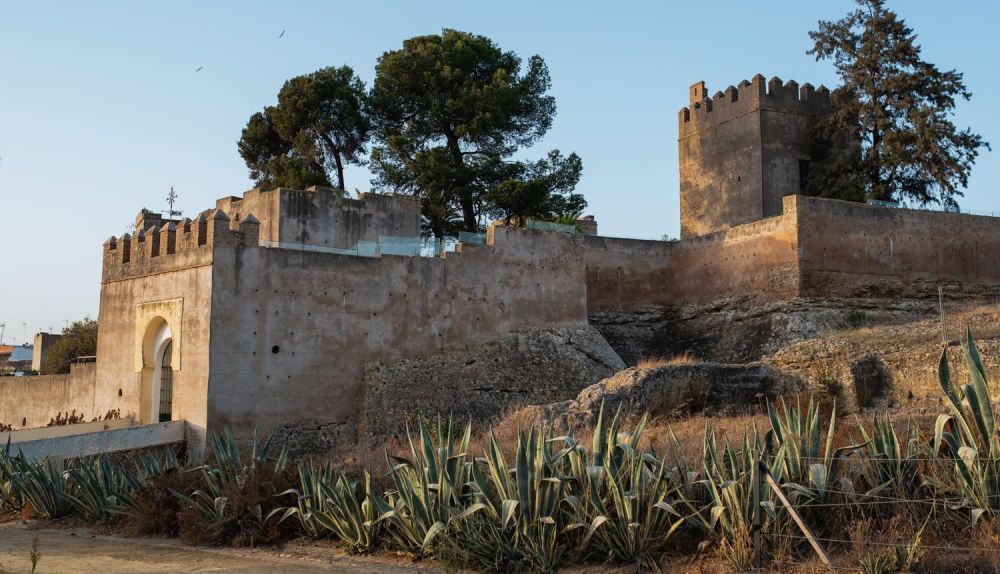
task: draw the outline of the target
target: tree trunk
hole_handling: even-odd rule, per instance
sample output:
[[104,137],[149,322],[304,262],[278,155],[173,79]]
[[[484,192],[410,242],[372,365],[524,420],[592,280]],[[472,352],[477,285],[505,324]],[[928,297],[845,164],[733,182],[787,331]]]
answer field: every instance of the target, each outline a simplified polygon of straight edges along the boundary
[[346,190],[344,176],[344,170],[342,162],[340,153],[335,151],[334,156],[335,160],[338,179],[339,186],[341,190]]
[[[474,200],[472,191],[464,181],[458,192],[459,200],[462,211],[463,221],[463,227],[465,231],[474,233],[478,232],[478,223],[474,208]],[[447,136],[447,145],[455,169],[460,172],[464,172],[464,162],[464,158],[458,143],[458,139],[454,135],[449,133]],[[464,173],[461,175],[464,179]]]
[[341,151],[327,135],[320,132],[319,136],[327,146],[329,153],[333,155],[337,172],[338,184],[341,190],[346,190],[345,184],[343,163],[341,157]]

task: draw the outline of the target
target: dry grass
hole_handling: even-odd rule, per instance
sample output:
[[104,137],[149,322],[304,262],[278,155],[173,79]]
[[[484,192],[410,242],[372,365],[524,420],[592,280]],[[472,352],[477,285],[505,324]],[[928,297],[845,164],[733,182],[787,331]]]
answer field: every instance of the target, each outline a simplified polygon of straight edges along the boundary
[[[853,329],[822,335],[826,338],[862,345],[881,344],[887,342],[891,342],[905,348],[941,342],[942,333],[942,322],[939,314],[935,312],[934,317],[903,324],[874,326],[863,326]],[[946,339],[957,339],[963,336],[967,327],[971,327],[977,339],[983,340],[1000,336],[1000,304],[989,301],[962,302],[946,303],[944,311],[944,331]]]
[[646,357],[638,361],[636,367],[642,369],[652,369],[669,366],[686,365],[701,362],[698,358],[689,352],[683,352],[669,357],[659,356]]

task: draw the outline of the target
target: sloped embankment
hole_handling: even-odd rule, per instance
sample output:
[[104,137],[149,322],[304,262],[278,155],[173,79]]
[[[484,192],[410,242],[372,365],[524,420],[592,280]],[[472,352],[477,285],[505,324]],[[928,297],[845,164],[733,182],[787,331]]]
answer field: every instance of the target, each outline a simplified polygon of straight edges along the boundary
[[654,417],[677,417],[700,412],[723,412],[741,406],[759,404],[783,394],[793,393],[801,387],[797,380],[761,363],[734,365],[710,363],[691,363],[647,368],[631,367],[585,388],[573,399],[549,404],[525,407],[511,415],[505,423],[522,425],[541,422],[552,422],[559,428],[577,428],[595,424],[602,402],[606,410],[615,411],[620,407],[629,414],[649,413]]

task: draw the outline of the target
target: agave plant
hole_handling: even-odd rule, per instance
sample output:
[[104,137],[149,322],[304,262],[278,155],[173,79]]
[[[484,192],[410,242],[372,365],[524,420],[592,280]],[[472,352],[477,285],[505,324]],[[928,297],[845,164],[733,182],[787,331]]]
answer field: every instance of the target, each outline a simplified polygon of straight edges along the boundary
[[858,455],[859,468],[856,473],[863,490],[862,496],[853,501],[862,502],[870,495],[886,491],[897,498],[914,499],[926,497],[926,485],[919,466],[922,455],[918,426],[912,421],[909,422],[905,443],[901,443],[894,425],[888,416],[876,414],[873,419],[871,436],[866,430],[863,424],[857,423],[865,443],[854,450]]
[[517,515],[519,549],[531,567],[542,572],[552,572],[559,562],[566,548],[559,540],[564,521],[561,509],[571,476],[563,474],[560,463],[568,450],[553,453],[551,429],[545,433],[537,432],[532,428],[528,433],[520,432],[515,464],[515,474],[517,498],[507,506]]
[[133,493],[141,487],[142,483],[137,476],[128,472],[120,462],[112,462],[110,458],[101,456],[82,461],[64,473],[70,486],[69,500],[76,512],[89,522],[113,522],[134,505]]
[[69,515],[73,509],[71,498],[67,492],[67,486],[62,470],[58,469],[48,460],[37,462],[29,462],[19,455],[17,461],[15,470],[11,477],[11,487],[26,504],[30,505],[37,515],[42,518],[57,518]]
[[725,546],[731,547],[743,545],[751,538],[754,510],[753,486],[760,483],[757,474],[759,470],[755,455],[764,449],[758,433],[753,429],[753,442],[745,433],[742,449],[737,450],[727,443],[720,455],[715,433],[711,426],[707,424],[705,433],[703,459],[704,477],[700,483],[705,487],[707,495],[707,505],[697,509],[689,502],[685,505],[692,511],[688,520],[708,533],[720,535]]
[[638,447],[646,422],[644,415],[632,432],[620,432],[621,409],[608,425],[602,405],[595,428],[593,443],[593,459],[589,459],[587,451],[569,436],[564,438],[571,448],[567,458],[580,496],[571,494],[566,497],[573,519],[571,526],[587,528],[581,544],[585,550],[589,543],[604,556],[620,561],[634,562],[638,568],[654,568],[658,556],[668,541],[683,523],[684,518],[675,508],[679,491],[671,481],[667,464],[650,453],[642,453]]
[[[275,474],[282,472],[287,465],[287,449],[282,449],[273,464],[269,458],[270,438],[262,441],[257,428],[255,428],[250,446],[248,462],[244,465],[240,452],[239,445],[227,426],[221,435],[213,432],[208,435],[209,450],[216,465],[206,464],[183,472],[201,472],[204,487],[195,491],[189,495],[172,490],[172,494],[188,507],[201,513],[209,524],[220,530],[227,517],[226,512],[230,493],[243,494],[248,483],[260,473],[266,465],[274,465],[270,468]],[[251,513],[250,520],[262,523],[274,513],[268,513],[264,518],[261,510],[251,507],[246,510]]]
[[16,510],[20,510],[24,503],[23,498],[15,487],[14,480],[14,476],[19,470],[23,461],[15,457],[11,457],[6,450],[0,452],[0,512],[10,509]]
[[424,419],[419,420],[417,440],[407,431],[410,448],[410,458],[385,455],[393,486],[387,493],[389,509],[378,519],[386,522],[391,545],[416,556],[423,556],[431,553],[435,537],[447,529],[449,521],[463,511],[463,488],[471,481],[471,465],[466,459],[471,433],[471,424],[467,424],[462,435],[458,436],[454,420],[450,417],[446,424],[438,420],[436,437],[432,435]]
[[974,526],[983,514],[1000,511],[1000,439],[997,435],[997,427],[988,386],[987,374],[970,329],[967,333],[962,348],[970,375],[970,383],[957,388],[952,382],[946,351],[942,352],[939,364],[939,382],[950,403],[952,414],[942,414],[937,418],[932,449],[934,456],[943,455],[951,458],[954,484],[958,494],[963,500],[960,504],[951,506],[950,510],[969,510],[968,519]]
[[320,465],[301,463],[298,465],[299,483],[299,489],[289,489],[276,496],[281,497],[293,494],[296,498],[296,506],[276,508],[269,514],[268,518],[280,515],[279,524],[292,516],[297,516],[302,531],[312,538],[318,538],[329,532],[314,518],[318,513],[325,512],[327,508],[327,499],[322,485],[334,483],[335,473],[331,464]]
[[331,483],[327,482],[321,483],[321,489],[326,500],[324,508],[314,514],[315,520],[323,527],[334,533],[350,552],[361,554],[369,553],[376,548],[380,541],[384,523],[378,519],[390,511],[390,507],[375,491],[369,472],[364,473],[364,499],[359,503],[355,496],[356,485],[348,480],[344,473],[340,471],[335,482]]
[[510,570],[513,564],[523,564],[538,572],[552,572],[566,550],[565,533],[573,527],[568,525],[564,508],[573,477],[566,473],[566,457],[573,449],[572,444],[556,452],[553,448],[555,442],[565,441],[567,437],[553,438],[550,430],[539,432],[533,428],[526,432],[520,431],[513,469],[508,465],[495,436],[491,434],[491,442],[484,458],[471,468],[472,481],[475,487],[474,503],[454,519],[477,530],[471,535],[465,535],[471,546],[470,554],[474,562],[487,565],[489,569]]
[[470,469],[473,488],[471,504],[450,522],[447,535],[443,541],[445,548],[442,558],[455,566],[495,572],[518,571],[523,557],[519,549],[518,499],[518,488],[513,469],[507,462],[502,449],[495,435],[491,431],[489,447],[484,449],[484,457],[477,459]]

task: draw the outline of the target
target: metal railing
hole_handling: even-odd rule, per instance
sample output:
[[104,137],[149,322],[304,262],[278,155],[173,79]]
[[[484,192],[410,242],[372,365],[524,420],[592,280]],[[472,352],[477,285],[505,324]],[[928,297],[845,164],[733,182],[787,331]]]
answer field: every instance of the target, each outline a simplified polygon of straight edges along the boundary
[[959,206],[939,206],[931,204],[923,205],[912,205],[896,201],[889,201],[870,199],[865,204],[872,206],[890,208],[953,213],[960,213],[969,215],[973,215],[993,217],[1000,217],[1000,211],[995,211],[971,209],[963,209]]
[[532,230],[555,231],[574,234],[578,232],[574,225],[565,224],[561,224],[553,222],[533,220],[529,218],[526,222],[526,228]]

